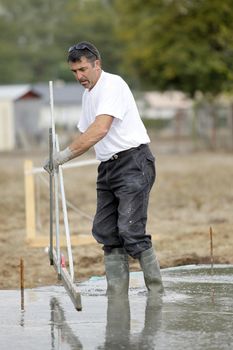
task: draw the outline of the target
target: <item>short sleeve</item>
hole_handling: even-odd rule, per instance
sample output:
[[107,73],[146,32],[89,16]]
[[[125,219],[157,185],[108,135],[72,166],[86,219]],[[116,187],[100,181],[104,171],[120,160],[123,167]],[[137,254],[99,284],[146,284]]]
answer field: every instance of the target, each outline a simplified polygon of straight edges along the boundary
[[96,112],[96,116],[103,114],[111,115],[112,116],[118,119],[122,120],[124,116],[126,105],[125,106],[124,91],[124,86],[123,81],[117,79],[116,81],[112,81],[104,87],[101,92],[99,101]]

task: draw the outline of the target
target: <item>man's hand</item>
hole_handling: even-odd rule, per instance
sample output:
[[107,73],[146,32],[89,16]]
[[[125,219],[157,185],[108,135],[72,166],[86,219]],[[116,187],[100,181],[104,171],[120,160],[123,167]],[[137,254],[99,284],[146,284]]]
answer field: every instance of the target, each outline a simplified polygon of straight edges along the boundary
[[53,156],[53,163],[52,168],[51,170],[50,164],[50,160],[48,159],[46,160],[44,166],[43,164],[43,168],[50,174],[53,174],[54,170],[58,169],[58,166],[63,164],[73,158],[73,154],[70,148],[68,146],[66,149],[60,152],[56,152]]
[[54,169],[52,165],[52,167],[50,167],[50,160],[48,159],[47,158],[43,166],[43,167],[45,170],[46,171],[50,174],[53,174]]

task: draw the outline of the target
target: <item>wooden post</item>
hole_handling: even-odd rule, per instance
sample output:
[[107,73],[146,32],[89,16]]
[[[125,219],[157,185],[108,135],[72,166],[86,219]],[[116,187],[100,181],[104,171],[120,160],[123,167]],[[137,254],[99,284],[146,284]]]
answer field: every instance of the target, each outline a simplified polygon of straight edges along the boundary
[[25,188],[25,200],[26,222],[26,235],[27,239],[31,240],[35,238],[36,234],[35,215],[35,191],[34,180],[34,176],[32,172],[33,166],[33,164],[31,160],[25,160],[24,166]]

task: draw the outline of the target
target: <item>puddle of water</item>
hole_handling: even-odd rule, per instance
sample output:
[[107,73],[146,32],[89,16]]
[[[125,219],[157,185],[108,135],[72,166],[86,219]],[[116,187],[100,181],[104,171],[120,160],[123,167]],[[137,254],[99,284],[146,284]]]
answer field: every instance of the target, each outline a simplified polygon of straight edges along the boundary
[[29,350],[46,349],[50,350],[109,349],[141,349],[151,350],[174,349],[178,350],[189,349],[195,350],[214,349],[228,350],[233,348],[232,320],[233,316],[232,285],[233,266],[214,266],[214,275],[212,276],[207,266],[189,266],[162,270],[162,274],[166,292],[161,306],[146,297],[142,273],[132,273],[129,299],[108,300],[105,295],[106,285],[105,278],[94,278],[79,285],[82,296],[83,312],[76,312],[63,287],[49,287],[30,290],[25,290],[24,310],[21,310],[20,291],[0,291],[0,320],[1,324],[0,333],[0,350],[18,349]]

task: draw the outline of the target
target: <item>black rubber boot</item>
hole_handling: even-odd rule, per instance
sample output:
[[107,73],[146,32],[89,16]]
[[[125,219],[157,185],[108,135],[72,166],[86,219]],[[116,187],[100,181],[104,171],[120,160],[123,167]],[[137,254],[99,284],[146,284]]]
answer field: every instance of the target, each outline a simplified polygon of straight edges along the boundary
[[151,248],[147,250],[142,252],[140,258],[139,257],[139,262],[143,272],[144,276],[145,283],[149,293],[149,295],[157,294],[158,295],[162,295],[164,291],[162,281],[160,270],[160,267],[155,254],[153,247],[151,247]]
[[106,294],[109,296],[122,295],[128,295],[129,283],[129,273],[128,256],[123,248],[116,248],[112,250],[110,254],[105,252],[104,259],[106,275],[107,283],[107,290]]

